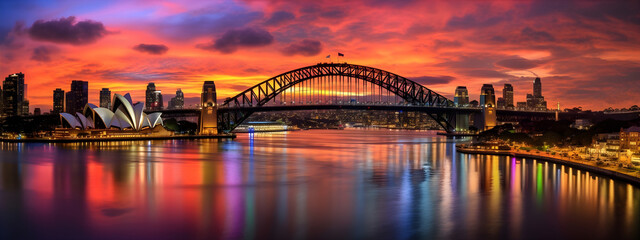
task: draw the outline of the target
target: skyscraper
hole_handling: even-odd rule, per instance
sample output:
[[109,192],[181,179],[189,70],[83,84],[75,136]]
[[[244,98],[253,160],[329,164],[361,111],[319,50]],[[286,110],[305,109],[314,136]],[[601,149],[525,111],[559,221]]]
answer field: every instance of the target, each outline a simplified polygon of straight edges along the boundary
[[157,90],[155,84],[152,82],[147,85],[147,87],[145,97],[145,105],[146,110],[162,110],[163,106],[163,101],[161,91]]
[[183,109],[184,105],[184,95],[180,88],[176,92],[176,96],[170,99],[168,109]]
[[466,87],[467,86],[458,86],[455,91],[454,102],[455,106],[460,107],[465,107],[469,105],[469,100],[468,91]]
[[66,112],[73,114],[77,112],[82,112],[84,107],[88,102],[88,82],[79,80],[73,80],[71,84],[71,90],[66,93]]
[[75,97],[73,92],[69,91],[70,92],[66,92],[65,97],[65,112],[75,114],[74,109],[74,102]]
[[496,103],[497,108],[500,109],[504,109],[506,108],[505,99],[502,97],[498,97]]
[[100,107],[104,108],[111,109],[111,91],[108,89],[110,88],[102,88],[102,90],[100,92]]
[[536,77],[534,81],[533,90],[533,96],[536,97],[542,97],[542,92],[541,79],[538,77]]
[[544,96],[542,96],[542,90],[541,79],[537,76],[534,81],[533,88],[533,94],[527,94],[527,108],[530,110],[543,111],[547,110],[547,103],[544,99]]
[[504,84],[503,92],[504,106],[505,109],[513,109],[515,108],[514,104],[513,91],[513,86],[510,84]]
[[53,91],[53,113],[57,114],[60,113],[64,112],[64,104],[65,94],[63,89],[57,88],[57,89]]
[[493,86],[491,85],[493,84],[483,84],[482,89],[481,87],[480,102],[480,106],[483,107],[488,104],[491,104],[494,108],[496,104],[495,93]]
[[5,78],[3,82],[3,92],[2,97],[3,105],[4,113],[3,111],[4,116],[10,116],[23,115],[24,95],[24,73],[18,73],[12,74]]

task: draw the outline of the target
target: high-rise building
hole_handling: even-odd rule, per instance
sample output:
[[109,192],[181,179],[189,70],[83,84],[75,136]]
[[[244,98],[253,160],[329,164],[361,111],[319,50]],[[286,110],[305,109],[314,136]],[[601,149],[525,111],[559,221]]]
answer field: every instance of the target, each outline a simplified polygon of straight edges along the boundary
[[34,108],[34,112],[33,115],[37,116],[41,115],[41,109],[39,108]]
[[180,88],[176,92],[176,96],[170,99],[168,107],[168,109],[183,109],[184,107],[184,95]]
[[500,109],[505,109],[506,107],[505,103],[505,99],[502,97],[498,97],[496,103],[497,108]]
[[[514,104],[513,91],[513,86],[510,84],[504,84],[503,92],[504,106],[503,108],[508,109],[513,109],[515,108]],[[500,108],[500,106],[497,107]]]
[[57,89],[53,91],[53,113],[59,114],[60,113],[64,112],[64,105],[65,93],[63,89],[57,88]]
[[74,108],[74,101],[75,97],[73,92],[69,91],[70,92],[66,92],[65,97],[65,112],[74,114],[72,109]]
[[3,94],[2,87],[0,84],[0,117],[2,117],[4,112],[4,105]]
[[542,90],[541,79],[537,76],[534,81],[533,88],[533,94],[527,94],[527,110],[546,111],[547,109],[547,102],[544,100],[544,96],[542,96]]
[[154,108],[154,110],[163,110],[163,97],[161,91],[162,90],[156,90],[154,93],[155,97]]
[[102,90],[100,92],[100,107],[104,108],[111,109],[111,91],[108,89],[110,88],[102,88]]
[[145,105],[146,110],[162,110],[163,108],[163,100],[162,95],[160,90],[156,90],[156,85],[152,82],[147,85],[147,87],[145,97]]
[[201,102],[202,106],[200,119],[199,126],[199,133],[205,135],[216,134],[218,133],[217,126],[217,95],[214,81],[206,81],[203,85],[203,89],[201,97]]
[[455,106],[460,107],[465,107],[469,105],[469,100],[468,91],[466,87],[467,86],[458,86],[455,91],[454,102]]
[[533,90],[533,96],[536,97],[542,97],[542,90],[541,79],[538,77],[536,77],[534,81]]
[[29,110],[29,101],[27,100],[23,100],[19,105],[19,116],[25,116],[29,115],[30,111]]
[[71,90],[66,93],[66,112],[74,114],[78,112],[82,112],[85,106],[88,102],[88,82],[79,80],[73,80],[71,84]]
[[5,116],[11,116],[24,115],[23,110],[24,110],[23,106],[24,104],[25,96],[24,73],[18,73],[12,74],[5,78],[3,82],[3,95],[2,93],[3,109],[4,109],[3,114]]
[[483,84],[482,89],[481,87],[480,102],[480,106],[483,107],[486,105],[491,104],[494,108],[496,104],[495,96],[495,92],[493,87],[492,84]]

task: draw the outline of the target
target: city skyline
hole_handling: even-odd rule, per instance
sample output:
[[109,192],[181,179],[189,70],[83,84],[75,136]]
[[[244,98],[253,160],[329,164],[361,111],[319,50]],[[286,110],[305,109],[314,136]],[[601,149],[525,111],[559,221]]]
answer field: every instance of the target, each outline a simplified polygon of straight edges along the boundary
[[[338,52],[343,53],[342,61],[385,69],[418,82],[451,99],[457,85],[466,85],[471,99],[478,99],[482,84],[494,84],[497,96],[502,96],[502,85],[509,82],[514,87],[514,102],[524,101],[537,74],[545,83],[545,99],[551,107],[560,101],[562,108],[579,107],[586,109],[627,108],[639,101],[631,95],[639,90],[637,84],[639,67],[638,40],[639,19],[635,11],[637,2],[573,2],[554,3],[537,1],[527,2],[486,2],[479,4],[468,2],[444,2],[426,3],[407,1],[397,3],[375,2],[384,8],[367,7],[368,2],[331,3],[255,2],[232,1],[204,3],[186,1],[151,4],[143,2],[127,2],[75,4],[74,0],[60,4],[34,1],[23,3],[2,2],[3,15],[8,20],[0,24],[0,48],[3,60],[11,63],[0,66],[0,73],[7,75],[23,71],[28,88],[31,109],[40,108],[46,113],[51,107],[52,91],[59,87],[65,90],[72,80],[89,81],[89,102],[97,102],[101,88],[108,88],[114,93],[129,93],[142,98],[147,83],[155,82],[160,90],[171,91],[180,88],[184,93],[185,105],[197,104],[203,80],[215,80],[220,98],[230,97],[252,85],[289,70],[323,61],[336,61]],[[65,28],[91,32],[87,35],[56,35],[56,31]],[[255,42],[237,42],[229,39],[250,35]],[[41,28],[50,28],[50,34],[43,33]],[[164,97],[166,106],[172,95]]]

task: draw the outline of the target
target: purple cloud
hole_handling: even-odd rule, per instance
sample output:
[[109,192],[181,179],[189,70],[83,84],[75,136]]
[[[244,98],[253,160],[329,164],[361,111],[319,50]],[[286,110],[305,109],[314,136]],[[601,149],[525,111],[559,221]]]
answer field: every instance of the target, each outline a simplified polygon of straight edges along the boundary
[[451,82],[457,78],[450,76],[421,76],[417,77],[414,77],[408,78],[416,82],[425,86],[442,84],[446,84]]
[[166,46],[161,44],[140,44],[133,47],[133,49],[137,51],[154,55],[161,55],[167,52],[170,49]]
[[512,69],[521,70],[528,69],[536,67],[540,65],[540,62],[538,61],[529,60],[524,58],[518,57],[514,58],[512,58],[503,60],[496,62],[496,65],[503,67]]
[[278,11],[273,13],[269,19],[265,22],[266,25],[275,26],[292,20],[295,19],[295,15],[289,12],[285,11]]
[[242,29],[233,29],[226,32],[218,39],[207,44],[198,44],[197,47],[202,49],[209,50],[216,50],[222,53],[227,54],[232,53],[236,51],[242,47],[257,47],[269,45],[273,42],[273,36],[267,31],[263,29],[257,28],[246,28]]
[[308,39],[305,39],[300,41],[292,43],[285,47],[281,52],[285,55],[290,56],[295,55],[310,56],[314,56],[318,54],[322,51],[322,44],[320,41]]
[[43,62],[50,62],[51,60],[51,55],[52,55],[60,51],[57,47],[53,46],[41,46],[34,48],[31,58],[33,60]]
[[88,20],[77,22],[75,16],[71,16],[66,18],[61,18],[57,20],[46,21],[42,20],[36,20],[28,31],[31,38],[35,40],[75,45],[85,45],[95,42],[109,33],[102,23]]

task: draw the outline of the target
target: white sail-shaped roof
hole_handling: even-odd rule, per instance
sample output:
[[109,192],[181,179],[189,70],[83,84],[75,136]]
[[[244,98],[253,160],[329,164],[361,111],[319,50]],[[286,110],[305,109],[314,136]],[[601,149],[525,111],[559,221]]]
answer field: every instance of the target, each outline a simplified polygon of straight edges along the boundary
[[82,129],[86,129],[93,128],[93,124],[81,113],[77,112],[76,114],[77,118],[81,124],[82,125]]
[[133,106],[134,114],[132,121],[134,123],[134,127],[136,130],[140,130],[142,128],[144,117],[144,113],[143,111],[144,107],[144,103],[138,102]]
[[[120,128],[120,129],[133,128],[133,126],[130,120],[123,111],[120,110],[122,109],[118,109],[115,113],[111,124],[113,126],[116,126]],[[116,124],[114,125],[114,122],[116,122]]]
[[161,116],[162,113],[160,112],[154,112],[156,113],[152,113],[147,116],[149,120],[150,124],[150,127],[153,128],[157,126],[158,125],[163,125],[163,122]]
[[135,124],[135,112],[131,103],[130,97],[127,93],[128,98],[126,98],[119,94],[115,94],[114,97],[113,108],[114,106],[114,113],[116,113],[120,110],[125,115],[128,120],[129,125],[135,129],[137,129],[137,124]]
[[111,122],[113,118],[114,114],[113,112],[106,108],[94,108],[93,111],[95,111],[96,115],[96,120],[99,119],[102,121],[107,129],[111,127]]
[[148,115],[144,112],[144,102],[139,102],[133,104],[130,94],[127,93],[123,96],[119,94],[114,94],[113,103],[113,109],[102,108],[90,103],[86,104],[82,112],[74,114],[64,113],[60,113],[61,121],[63,121],[73,128],[89,129],[102,125],[95,124],[98,119],[103,123],[106,128],[116,127],[122,129],[132,128],[134,130],[139,131],[146,127],[153,128],[159,125],[163,125],[163,123],[160,112],[153,113]]
[[72,128],[82,128],[82,126],[78,120],[72,114],[66,113],[60,113],[61,119],[62,119],[68,123],[71,127]]

